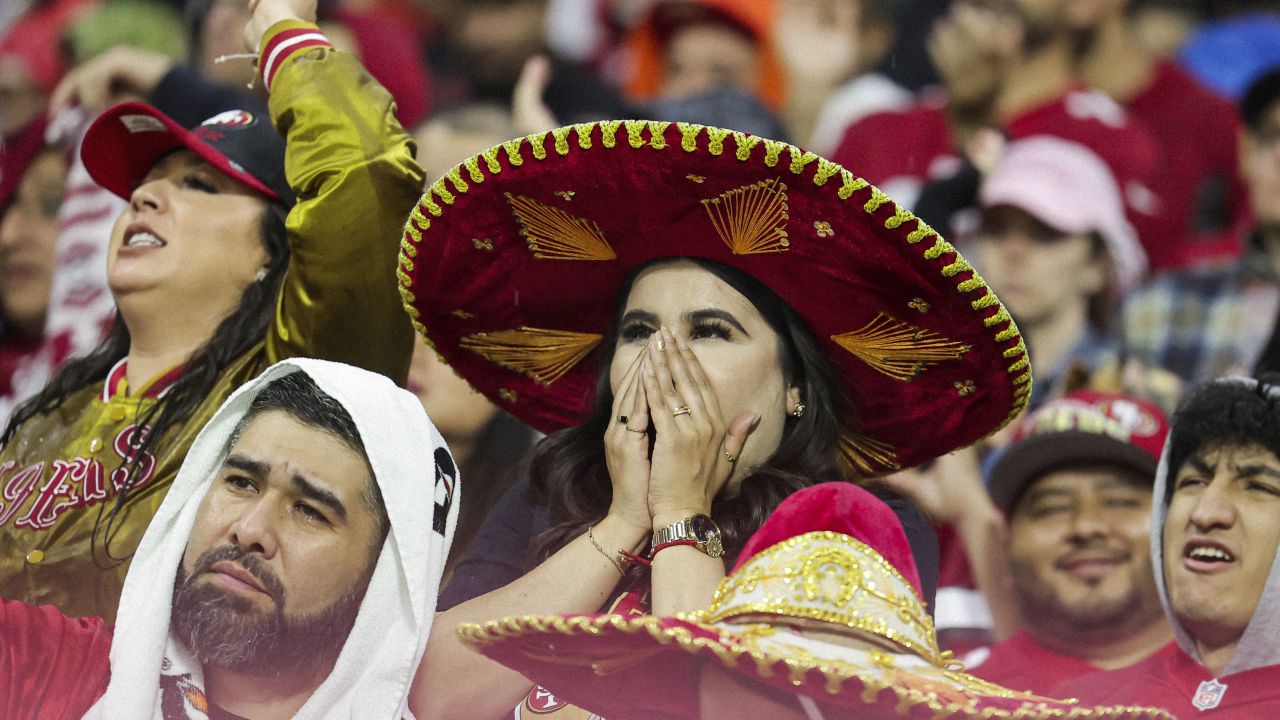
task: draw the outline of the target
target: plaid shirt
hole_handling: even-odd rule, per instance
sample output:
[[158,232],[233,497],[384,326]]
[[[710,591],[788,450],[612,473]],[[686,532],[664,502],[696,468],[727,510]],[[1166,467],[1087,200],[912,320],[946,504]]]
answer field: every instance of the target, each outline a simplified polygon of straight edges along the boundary
[[1250,375],[1275,327],[1280,304],[1280,277],[1256,242],[1251,242],[1247,256],[1232,264],[1155,275],[1126,301],[1123,316],[1124,343],[1129,356],[1173,372],[1188,383],[1197,383],[1227,374]]

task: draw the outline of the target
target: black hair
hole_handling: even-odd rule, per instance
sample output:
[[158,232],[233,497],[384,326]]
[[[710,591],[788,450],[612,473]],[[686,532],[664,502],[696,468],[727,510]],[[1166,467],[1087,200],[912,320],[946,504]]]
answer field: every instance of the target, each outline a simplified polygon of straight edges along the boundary
[[[269,257],[264,278],[247,286],[236,309],[218,325],[206,343],[193,354],[172,386],[150,409],[137,417],[137,426],[150,428],[131,444],[130,457],[124,461],[128,474],[113,502],[99,504],[91,542],[91,551],[101,567],[114,567],[126,561],[129,556],[117,557],[111,552],[110,543],[120,528],[116,524],[146,464],[132,461],[147,454],[159,455],[199,405],[205,401],[227,367],[256,344],[261,342],[273,317],[280,285],[288,264],[289,250],[285,228],[286,209],[281,203],[267,202],[259,221],[261,241]],[[23,423],[34,417],[56,411],[73,394],[93,384],[103,382],[113,366],[128,355],[131,339],[129,330],[118,310],[106,339],[89,355],[66,362],[40,392],[15,410],[0,440],[0,445],[7,446]],[[104,559],[99,559],[99,541]],[[109,503],[111,511],[103,513]]]
[[[232,431],[223,454],[225,456],[238,439],[245,426],[254,418],[266,411],[283,411],[303,424],[329,433],[357,452],[368,462],[367,451],[353,418],[342,404],[319,388],[313,379],[304,372],[295,372],[270,382],[252,401],[249,408]],[[389,519],[379,487],[370,466],[369,480],[362,489],[361,500],[377,524],[376,545],[379,549],[389,527]]]
[[[779,360],[785,380],[800,389],[806,411],[801,418],[788,415],[779,447],[732,492],[723,489],[713,502],[711,513],[722,532],[726,564],[732,563],[748,539],[780,502],[795,491],[821,482],[848,478],[841,461],[840,439],[852,409],[838,381],[836,371],[802,318],[769,288],[745,273],[708,260],[686,258],[741,293],[756,308],[779,339]],[[553,433],[534,449],[529,466],[531,488],[549,508],[552,527],[537,539],[535,557],[545,558],[604,517],[611,501],[612,487],[605,462],[603,436],[609,423],[614,422],[609,371],[627,298],[639,272],[669,259],[639,267],[628,276],[617,293],[614,320],[601,345],[598,378],[591,407],[579,425]]]
[[[1226,446],[1260,446],[1280,456],[1280,375],[1269,374],[1254,387],[1236,382],[1212,381],[1196,388],[1174,414],[1171,426],[1167,480],[1175,477],[1186,461],[1204,449]],[[1165,501],[1172,494],[1173,482],[1167,482]]]
[[1239,111],[1242,121],[1249,130],[1255,132],[1259,130],[1264,119],[1276,104],[1280,102],[1280,67],[1276,67],[1260,75],[1250,84],[1239,103]]

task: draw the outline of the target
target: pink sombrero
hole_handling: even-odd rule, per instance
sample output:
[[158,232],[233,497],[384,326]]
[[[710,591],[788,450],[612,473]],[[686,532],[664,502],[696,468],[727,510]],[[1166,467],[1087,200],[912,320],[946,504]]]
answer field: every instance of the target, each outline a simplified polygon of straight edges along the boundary
[[1142,707],[1090,707],[1004,688],[970,675],[937,644],[933,624],[918,593],[919,579],[906,537],[891,508],[854,484],[836,482],[813,486],[788,497],[749,541],[732,573],[721,583],[708,610],[673,617],[629,616],[611,614],[513,617],[480,625],[464,624],[457,629],[466,645],[521,673],[561,699],[612,720],[696,719],[699,705],[699,661],[783,693],[808,698],[828,710],[825,717],[892,718],[1087,718],[1173,720],[1165,711]]
[[870,477],[909,467],[978,441],[1020,413],[1030,392],[1031,374],[1022,338],[1006,309],[964,258],[928,226],[849,170],[786,143],[702,125],[645,121],[609,121],[570,126],[509,141],[466,160],[429,187],[406,223],[398,271],[405,305],[416,326],[448,364],[498,406],[545,433],[579,423],[594,392],[602,341],[613,318],[616,295],[628,274],[652,261],[683,257],[710,260],[746,273],[770,288],[802,317],[827,355],[855,412],[846,420],[845,457],[853,473]]

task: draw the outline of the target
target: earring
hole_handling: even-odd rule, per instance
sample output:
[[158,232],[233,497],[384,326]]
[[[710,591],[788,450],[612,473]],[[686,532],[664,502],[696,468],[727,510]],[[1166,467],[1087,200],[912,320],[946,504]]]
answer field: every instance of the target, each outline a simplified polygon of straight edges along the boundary
[[268,276],[268,272],[266,268],[260,268],[255,277],[255,281],[260,283],[264,281]]
[[802,417],[805,413],[806,409],[806,404],[802,403],[797,403],[791,414],[794,417],[798,418]]

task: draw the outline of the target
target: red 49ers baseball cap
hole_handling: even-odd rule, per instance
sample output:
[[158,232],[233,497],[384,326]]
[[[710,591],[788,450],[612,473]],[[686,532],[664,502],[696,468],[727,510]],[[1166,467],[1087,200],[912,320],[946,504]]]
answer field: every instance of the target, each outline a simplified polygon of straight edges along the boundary
[[1160,455],[1169,430],[1168,420],[1158,406],[1137,397],[1081,390],[1047,403],[1017,426],[1013,441],[997,458],[991,474],[990,493],[995,504],[1007,513],[1011,512],[1027,488],[1046,473],[1063,468],[1100,464],[1131,469],[1153,483]]
[[156,108],[142,102],[127,102],[111,108],[96,120],[87,132],[82,145],[82,158],[91,178],[114,194],[127,199],[158,160],[174,150],[187,148],[229,177],[273,200],[292,207],[296,198],[285,180],[284,169],[285,143],[267,118],[244,110],[230,110],[212,117],[193,130],[188,130]]

